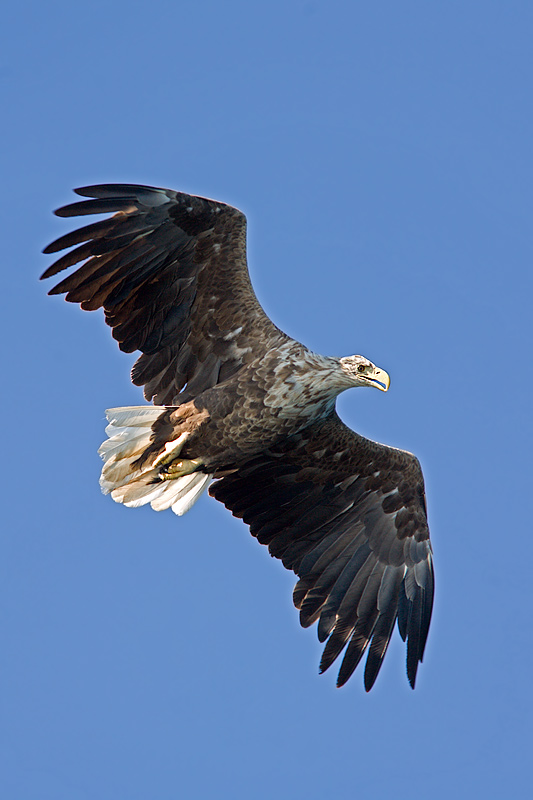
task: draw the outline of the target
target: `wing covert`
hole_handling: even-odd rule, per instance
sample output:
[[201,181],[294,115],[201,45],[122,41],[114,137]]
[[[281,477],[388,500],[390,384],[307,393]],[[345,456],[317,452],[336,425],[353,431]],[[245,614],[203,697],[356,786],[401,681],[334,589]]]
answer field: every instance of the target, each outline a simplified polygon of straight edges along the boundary
[[246,218],[240,211],[222,203],[169,190],[128,184],[111,184],[75,189],[77,194],[90,198],[58,209],[55,214],[62,217],[109,213],[114,216],[85,226],[61,237],[44,249],[47,254],[74,247],[46,270],[41,278],[48,278],[73,265],[84,263],[51,290],[49,294],[66,294],[66,301],[78,303],[86,310],[104,309],[105,317],[121,350],[143,352],[132,369],[132,383],[144,386],[145,397],[160,405],[183,402],[234,374],[248,359],[261,354],[265,348],[285,337],[264,313],[251,287],[246,261]]
[[423,477],[418,461],[412,454],[370,441],[348,429],[334,412],[326,421],[317,422],[213,483],[209,492],[249,526],[251,533],[299,577],[293,596],[304,628],[318,621],[318,637],[325,645],[319,671],[324,672],[345,648],[337,685],[344,685],[368,649],[364,680],[367,692],[373,686],[382,664],[396,621],[403,641],[407,641],[407,675],[414,689],[418,665],[422,660],[432,611],[434,578],[425,503]]

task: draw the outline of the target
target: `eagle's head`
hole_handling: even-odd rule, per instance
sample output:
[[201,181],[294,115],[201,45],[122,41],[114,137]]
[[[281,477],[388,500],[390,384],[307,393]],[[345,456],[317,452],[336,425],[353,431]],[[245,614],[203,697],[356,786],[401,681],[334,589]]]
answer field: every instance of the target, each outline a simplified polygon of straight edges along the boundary
[[344,357],[340,359],[340,365],[343,371],[349,378],[351,386],[372,386],[386,392],[390,385],[390,378],[387,372],[377,367],[370,361],[366,358],[360,355],[354,355],[352,356]]

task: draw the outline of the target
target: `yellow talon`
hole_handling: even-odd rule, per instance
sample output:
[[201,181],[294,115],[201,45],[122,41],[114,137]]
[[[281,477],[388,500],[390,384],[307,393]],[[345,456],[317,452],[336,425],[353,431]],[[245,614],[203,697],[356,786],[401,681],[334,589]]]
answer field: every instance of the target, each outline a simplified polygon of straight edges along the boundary
[[167,442],[163,451],[153,462],[152,467],[155,467],[165,465],[170,465],[175,457],[179,455],[185,443],[190,436],[190,432],[183,432],[177,439],[170,442]]
[[159,473],[161,480],[173,480],[192,473],[198,469],[202,464],[202,459],[193,459],[189,460],[185,459],[183,460],[175,461],[163,467]]

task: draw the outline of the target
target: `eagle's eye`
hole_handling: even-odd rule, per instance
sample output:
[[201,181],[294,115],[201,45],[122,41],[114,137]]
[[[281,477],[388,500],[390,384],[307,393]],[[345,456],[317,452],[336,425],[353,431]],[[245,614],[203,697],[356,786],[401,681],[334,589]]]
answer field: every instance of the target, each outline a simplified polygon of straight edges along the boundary
[[363,373],[365,372],[367,368],[365,365],[361,364],[357,366],[357,372],[359,373]]

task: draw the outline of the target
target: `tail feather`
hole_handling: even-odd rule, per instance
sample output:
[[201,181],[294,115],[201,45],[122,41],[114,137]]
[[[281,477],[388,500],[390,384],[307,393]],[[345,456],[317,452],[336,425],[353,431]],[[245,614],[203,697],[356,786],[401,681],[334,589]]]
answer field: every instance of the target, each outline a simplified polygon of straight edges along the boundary
[[160,406],[133,406],[131,407],[118,407],[106,410],[106,416],[110,426],[119,428],[132,427],[139,427],[144,428],[151,425],[166,409]]
[[138,407],[123,407],[106,410],[106,415],[109,423],[105,431],[110,438],[102,444],[98,451],[104,462],[100,482],[102,490],[105,494],[110,493],[113,499],[129,507],[138,507],[150,503],[154,510],[159,511],[171,508],[178,516],[186,513],[197,500],[209,483],[212,476],[202,472],[196,472],[171,480],[160,480],[159,469],[152,467],[157,454],[155,454],[139,467],[135,463],[150,444],[153,424],[165,410],[160,407],[146,406]]
[[114,435],[113,431],[118,429],[114,428],[110,433],[111,438],[102,443],[98,452],[107,462],[114,457],[119,456],[123,458],[131,455],[138,451],[143,446],[146,441],[146,434],[145,430],[132,427],[122,428],[122,433]]

